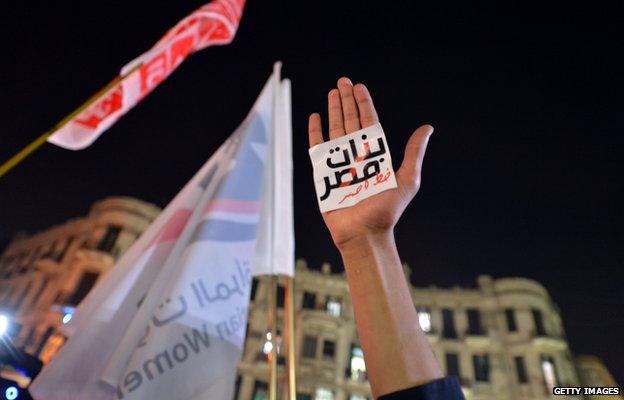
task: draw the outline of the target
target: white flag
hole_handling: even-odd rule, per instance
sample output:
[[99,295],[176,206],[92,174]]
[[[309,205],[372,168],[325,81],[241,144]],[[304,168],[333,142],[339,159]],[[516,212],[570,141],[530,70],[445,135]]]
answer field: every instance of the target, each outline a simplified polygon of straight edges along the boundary
[[[31,385],[30,390],[36,400],[185,399],[231,399],[236,369],[243,348],[252,275],[271,272],[293,275],[292,174],[289,81],[280,81],[278,65],[245,121],[185,187],[80,305],[66,332],[70,338],[58,354]],[[279,212],[275,204],[266,205],[279,200]],[[267,231],[273,232],[268,240],[265,236]]]

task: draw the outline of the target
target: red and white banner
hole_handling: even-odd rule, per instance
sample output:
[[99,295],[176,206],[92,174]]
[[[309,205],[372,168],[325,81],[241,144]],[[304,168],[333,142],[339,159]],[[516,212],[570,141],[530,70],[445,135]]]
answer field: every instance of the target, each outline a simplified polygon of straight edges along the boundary
[[214,0],[195,11],[181,21],[161,38],[154,47],[123,67],[114,85],[100,96],[89,106],[61,127],[48,138],[49,142],[64,148],[74,150],[84,149],[94,142],[100,135],[160,84],[165,79],[192,53],[212,45],[228,44],[233,40],[241,18],[245,0]]

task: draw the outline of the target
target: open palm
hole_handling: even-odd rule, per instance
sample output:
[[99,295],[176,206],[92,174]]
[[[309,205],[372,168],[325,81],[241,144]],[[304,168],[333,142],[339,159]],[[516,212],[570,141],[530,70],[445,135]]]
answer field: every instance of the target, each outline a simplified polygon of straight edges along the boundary
[[[340,248],[355,238],[370,234],[382,233],[392,229],[411,200],[419,190],[422,165],[429,137],[434,130],[430,125],[424,125],[417,129],[410,138],[406,146],[403,162],[396,174],[398,188],[385,191],[365,199],[354,206],[323,213],[323,218],[330,231],[335,244]],[[338,88],[330,91],[328,95],[329,138],[334,139],[341,136],[378,123],[378,117],[369,92],[363,84],[353,85],[348,78],[340,78],[337,83]],[[320,114],[314,112],[309,119],[309,142],[310,147],[324,142]]]

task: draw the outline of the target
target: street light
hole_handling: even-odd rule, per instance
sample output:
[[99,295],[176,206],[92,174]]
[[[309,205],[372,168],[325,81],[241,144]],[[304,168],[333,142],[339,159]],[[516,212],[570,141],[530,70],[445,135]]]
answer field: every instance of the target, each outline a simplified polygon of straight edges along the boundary
[[7,332],[9,324],[9,320],[7,316],[5,315],[0,314],[0,336],[4,335]]

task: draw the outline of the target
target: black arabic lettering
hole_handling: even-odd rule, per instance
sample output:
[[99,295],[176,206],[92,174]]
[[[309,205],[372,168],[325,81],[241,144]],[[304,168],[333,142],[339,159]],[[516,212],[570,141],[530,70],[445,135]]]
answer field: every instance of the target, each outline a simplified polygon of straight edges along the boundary
[[[180,317],[185,314],[187,310],[187,305],[186,300],[181,294],[178,298],[183,307],[177,312],[166,318],[161,320],[155,316],[152,317],[152,320],[155,326],[159,327],[164,325]],[[159,306],[160,309],[164,308],[166,304],[170,303],[170,298],[167,298],[164,303]]]
[[[372,177],[376,176],[380,171],[380,167],[379,162],[380,161],[374,160],[369,162],[365,165],[363,170],[364,174],[364,179],[367,180]],[[382,163],[383,159],[383,158],[380,160]]]
[[[351,161],[349,157],[349,153],[347,149],[346,149],[342,151],[343,159],[343,160],[336,163],[335,164],[331,158],[331,156],[327,158],[326,163],[328,167],[333,168],[338,168],[343,167],[348,165],[352,162]],[[337,147],[334,149],[330,149],[329,153],[331,154],[335,152],[335,153],[339,153],[340,149],[341,148]]]

